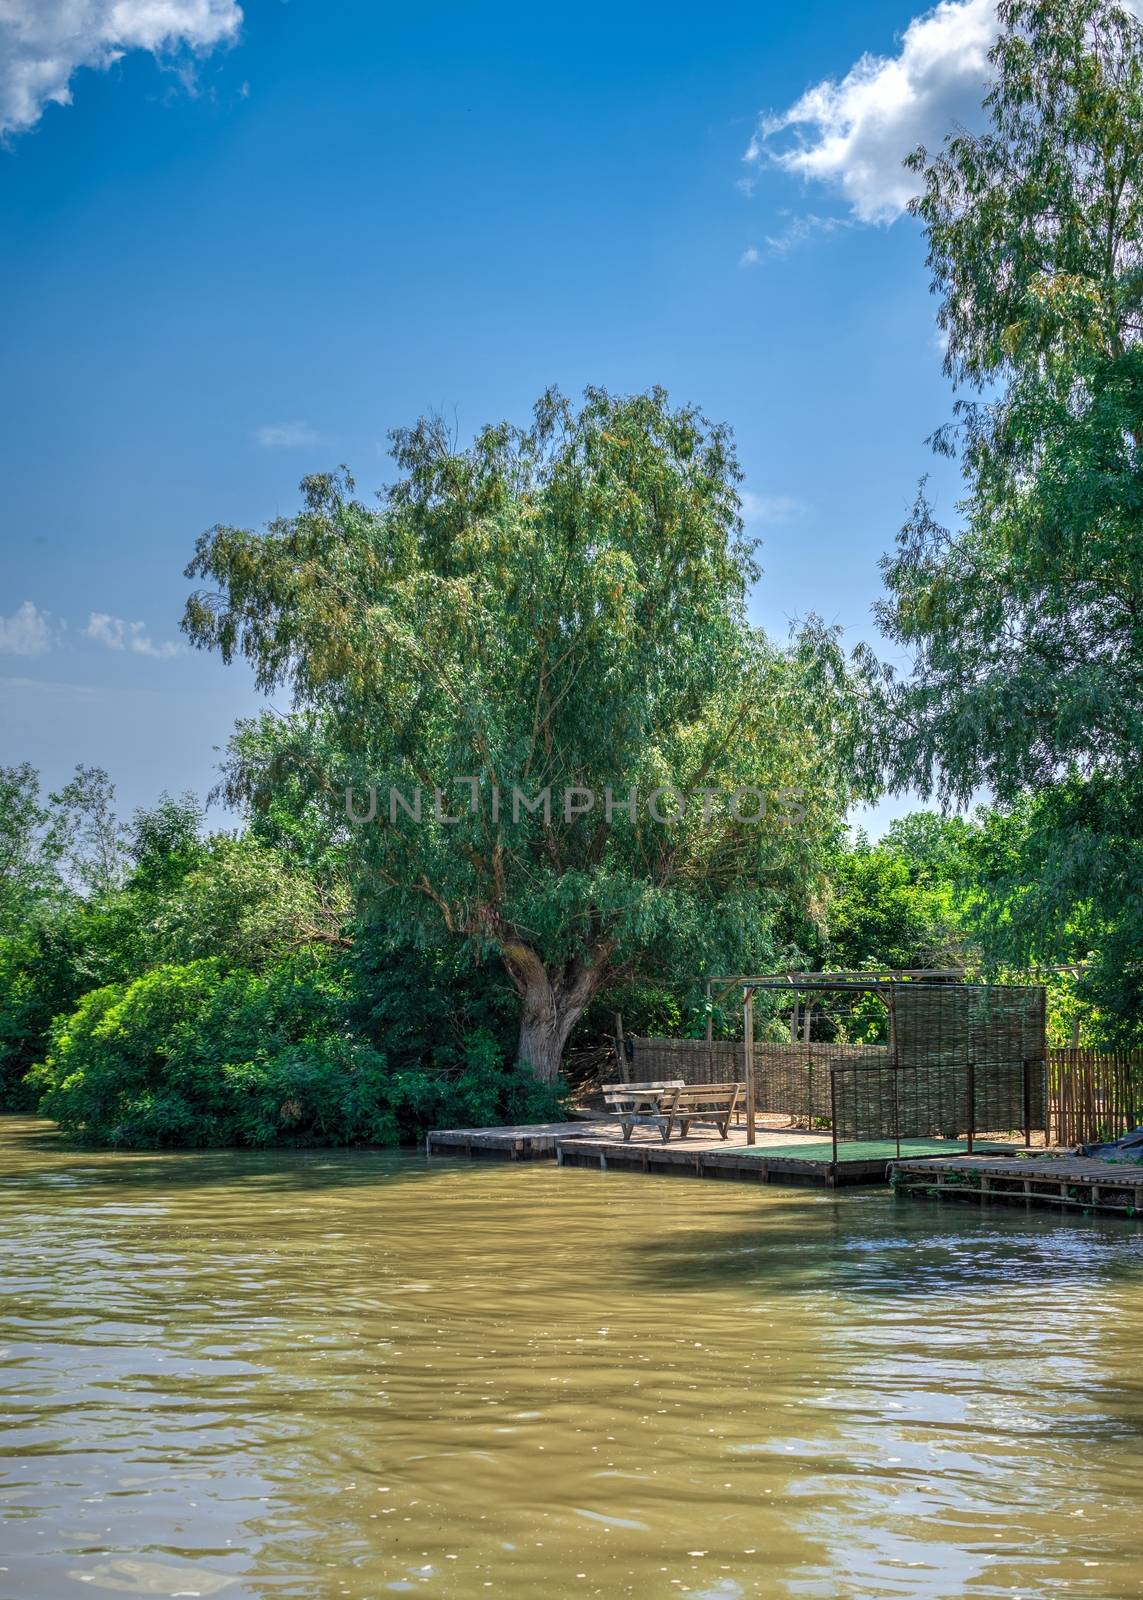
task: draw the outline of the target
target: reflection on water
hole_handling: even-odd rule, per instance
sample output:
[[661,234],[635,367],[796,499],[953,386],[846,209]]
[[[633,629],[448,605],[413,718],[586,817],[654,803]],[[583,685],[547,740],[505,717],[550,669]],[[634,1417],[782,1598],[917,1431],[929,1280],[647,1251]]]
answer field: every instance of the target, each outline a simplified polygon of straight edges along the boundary
[[40,1125],[0,1120],[0,1361],[6,1423],[0,1455],[0,1598],[51,1600],[83,1593],[312,1597],[450,1596],[833,1597],[1080,1596],[1111,1600],[1143,1593],[1143,1231],[1122,1222],[919,1206],[877,1193],[841,1196],[538,1165],[461,1164],[369,1153],[124,1156],[68,1152]]

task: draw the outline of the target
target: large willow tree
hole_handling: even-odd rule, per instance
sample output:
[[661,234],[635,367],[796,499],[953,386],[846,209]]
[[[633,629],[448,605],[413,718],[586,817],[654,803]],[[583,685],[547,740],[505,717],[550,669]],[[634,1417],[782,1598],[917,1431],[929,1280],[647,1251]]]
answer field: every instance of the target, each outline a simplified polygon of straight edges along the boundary
[[[690,409],[671,409],[661,390],[621,400],[590,390],[578,412],[555,393],[541,399],[530,428],[490,427],[461,449],[432,421],[393,436],[401,478],[373,509],[358,501],[345,475],[306,479],[302,512],[257,532],[218,526],[202,537],[188,574],[210,584],[189,603],[184,625],[195,643],[251,659],[261,688],[291,687],[297,712],[285,732],[253,728],[237,741],[233,788],[272,805],[274,784],[305,775],[349,840],[364,909],[394,925],[448,933],[501,961],[522,1000],[519,1054],[543,1081],[555,1079],[569,1031],[606,978],[686,960],[696,972],[773,960],[775,943],[810,904],[820,863],[849,797],[848,758],[855,739],[852,701],[833,641],[819,632],[780,653],[746,624],[745,596],[756,571],[742,533],[729,435]],[[340,808],[347,788],[353,805],[354,824]]]
[[1027,850],[1007,863],[1006,914],[997,920],[1012,956],[1075,959],[1075,929],[1082,924],[1114,967],[1139,971],[1143,950],[1140,754],[1143,736],[1143,35],[1137,18],[1107,0],[1001,0],[987,132],[955,135],[936,156],[920,150],[911,159],[924,187],[913,208],[926,230],[950,377],[979,393],[960,402],[955,422],[936,439],[945,451],[962,450],[968,489],[958,530],[939,527],[923,497],[885,569],[889,597],[880,610],[883,627],[914,654],[913,674],[891,699],[898,734],[895,777],[963,802],[981,784],[1031,820]]

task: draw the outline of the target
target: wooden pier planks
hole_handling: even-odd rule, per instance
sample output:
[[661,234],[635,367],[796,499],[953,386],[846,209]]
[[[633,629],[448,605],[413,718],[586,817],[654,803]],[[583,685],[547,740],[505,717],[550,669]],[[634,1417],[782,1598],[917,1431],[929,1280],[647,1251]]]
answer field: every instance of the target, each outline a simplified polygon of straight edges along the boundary
[[[426,1135],[426,1153],[436,1156],[490,1157],[514,1160],[555,1159],[559,1164],[671,1174],[824,1187],[886,1182],[887,1162],[884,1155],[833,1164],[829,1145],[817,1137],[787,1133],[769,1135],[775,1148],[772,1156],[763,1141],[751,1148],[740,1142],[742,1130],[731,1130],[731,1142],[725,1142],[716,1135],[675,1138],[665,1144],[657,1136],[624,1141],[615,1121],[584,1122],[497,1128],[435,1130]],[[804,1158],[789,1147],[805,1137],[807,1148]]]
[[963,1156],[920,1158],[891,1163],[890,1182],[897,1192],[916,1197],[984,1202],[1020,1203],[1074,1211],[1143,1218],[1143,1165],[1075,1156],[1045,1156],[1024,1158]]
[[430,1155],[447,1155],[490,1156],[515,1160],[554,1159],[557,1140],[595,1133],[602,1135],[614,1128],[611,1121],[589,1122],[584,1121],[485,1128],[468,1128],[430,1131],[425,1138],[426,1153]]
[[727,1148],[726,1144],[701,1145],[689,1140],[655,1145],[649,1141],[627,1144],[606,1140],[578,1139],[558,1142],[555,1156],[560,1165],[598,1166],[600,1170],[615,1169],[817,1187],[832,1187],[886,1182],[886,1160],[834,1163],[828,1158],[799,1158],[784,1154],[768,1156],[764,1148]]

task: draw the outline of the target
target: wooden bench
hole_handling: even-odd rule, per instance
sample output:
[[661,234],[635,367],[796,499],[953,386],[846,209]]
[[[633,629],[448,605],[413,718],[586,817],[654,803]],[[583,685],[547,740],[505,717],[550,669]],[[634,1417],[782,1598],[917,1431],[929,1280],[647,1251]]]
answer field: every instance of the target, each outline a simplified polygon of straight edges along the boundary
[[728,1139],[730,1122],[735,1112],[742,1087],[738,1082],[688,1086],[679,1091],[671,1111],[671,1118],[663,1137],[669,1139],[671,1122],[678,1122],[680,1137],[686,1138],[692,1124],[716,1127],[722,1140]]
[[668,1142],[676,1124],[681,1138],[687,1137],[692,1124],[716,1127],[723,1141],[728,1138],[730,1122],[737,1106],[741,1088],[739,1083],[686,1086],[680,1079],[639,1084],[606,1084],[602,1086],[606,1108],[622,1124],[624,1141],[629,1141],[635,1125],[657,1126],[664,1143]]

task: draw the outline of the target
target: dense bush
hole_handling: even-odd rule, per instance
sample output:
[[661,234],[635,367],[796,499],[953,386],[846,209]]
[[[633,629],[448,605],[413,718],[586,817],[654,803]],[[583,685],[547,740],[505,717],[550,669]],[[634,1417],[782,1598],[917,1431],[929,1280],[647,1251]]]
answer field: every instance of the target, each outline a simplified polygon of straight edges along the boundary
[[259,975],[246,969],[226,970],[217,959],[157,967],[130,983],[109,985],[85,995],[73,1014],[55,1024],[46,1062],[31,1074],[43,1113],[81,1141],[134,1147],[353,1143],[392,1144],[437,1121],[481,1122],[556,1114],[554,1105],[520,1072],[506,1069],[492,1036],[473,1033],[454,1074],[395,1069],[380,1050],[346,1025],[349,982],[345,964],[320,951],[309,950]]
[[79,971],[72,923],[64,919],[27,928],[15,933],[0,933],[0,1112],[19,1112],[35,1110],[36,1099],[34,1087],[26,1081],[28,1072],[42,1057],[53,1018],[72,1009],[86,986]]

